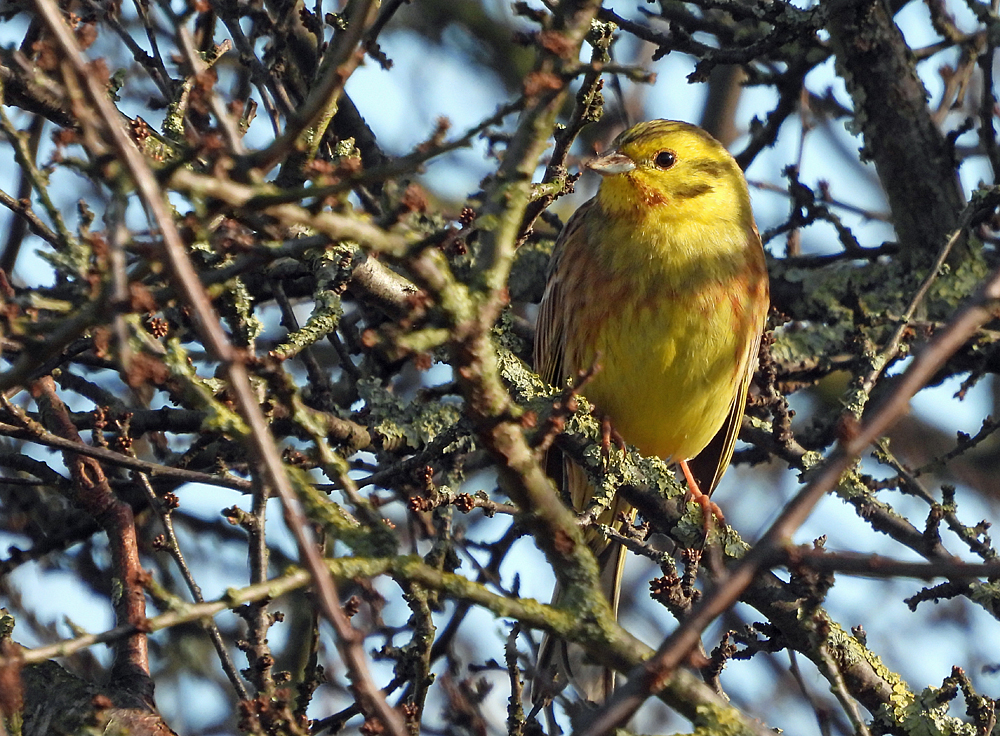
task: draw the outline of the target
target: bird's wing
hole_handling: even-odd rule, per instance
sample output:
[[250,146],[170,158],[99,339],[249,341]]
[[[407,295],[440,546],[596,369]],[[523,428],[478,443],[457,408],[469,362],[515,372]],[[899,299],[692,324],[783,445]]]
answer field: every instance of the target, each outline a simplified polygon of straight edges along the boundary
[[[568,377],[582,366],[566,365],[565,354],[568,331],[567,320],[576,319],[577,315],[567,313],[566,302],[571,285],[567,283],[565,263],[560,267],[562,259],[576,257],[584,244],[579,240],[586,237],[585,218],[594,205],[593,199],[580,207],[567,223],[555,244],[549,266],[546,287],[539,309],[534,347],[534,366],[539,375],[552,386],[563,387]],[[589,664],[582,648],[547,635],[542,640],[537,663],[538,672],[532,690],[532,701],[538,702],[552,692],[552,677],[562,683],[571,682],[582,697],[601,703],[609,696],[614,684],[614,673],[606,668]],[[593,491],[584,471],[553,446],[547,453],[546,468],[567,502],[578,512],[582,512],[589,506]],[[597,558],[601,569],[600,586],[616,614],[618,604],[625,549],[618,543],[609,544],[604,537],[594,532],[587,532],[588,544]],[[620,495],[599,518],[599,523],[621,526],[617,520],[622,512],[635,514]],[[552,601],[558,603],[560,594],[558,585]]]
[[727,416],[722,426],[706,447],[696,456],[688,461],[688,466],[703,493],[709,495],[713,492],[728,467],[732,457],[741,424],[751,380],[755,372],[761,336],[760,331],[748,347],[747,366],[739,389],[734,397]]
[[576,239],[586,237],[583,225],[586,214],[593,206],[593,199],[579,208],[566,224],[556,241],[548,268],[546,288],[539,306],[533,356],[534,366],[541,378],[552,385],[562,387],[570,371],[577,367],[564,366],[564,358],[566,343],[566,280],[561,276],[566,270],[559,267],[561,259],[567,257],[567,251],[573,251]]

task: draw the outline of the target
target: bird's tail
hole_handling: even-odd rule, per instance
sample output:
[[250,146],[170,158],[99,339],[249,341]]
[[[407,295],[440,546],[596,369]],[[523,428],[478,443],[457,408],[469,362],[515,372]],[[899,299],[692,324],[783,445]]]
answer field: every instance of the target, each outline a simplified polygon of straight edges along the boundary
[[[537,705],[560,691],[567,685],[572,685],[580,697],[593,702],[602,703],[612,692],[615,682],[615,671],[593,664],[581,647],[546,633],[540,646],[531,693],[532,701]],[[613,614],[617,617],[625,558],[625,549],[616,542],[610,542],[595,530],[586,532],[587,541],[598,562],[600,571],[600,589],[610,604]],[[564,482],[576,509],[582,512],[589,505],[593,492],[582,469],[567,460],[563,469]],[[618,529],[622,524],[618,520],[623,512],[630,522],[636,510],[617,497],[597,521]],[[558,583],[552,597],[552,605],[559,606],[561,596]]]

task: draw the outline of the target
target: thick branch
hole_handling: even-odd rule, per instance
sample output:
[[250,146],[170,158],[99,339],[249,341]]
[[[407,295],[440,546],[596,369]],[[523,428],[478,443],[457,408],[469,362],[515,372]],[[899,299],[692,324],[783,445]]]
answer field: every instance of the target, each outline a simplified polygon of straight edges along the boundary
[[917,73],[913,56],[884,3],[879,0],[838,0],[828,5],[831,41],[837,56],[837,68],[854,99],[856,124],[864,134],[864,153],[873,160],[891,207],[893,224],[905,252],[912,253],[917,262],[927,262],[937,250],[941,241],[956,227],[964,202],[956,171],[956,163],[944,136],[933,121],[927,103],[927,92]]

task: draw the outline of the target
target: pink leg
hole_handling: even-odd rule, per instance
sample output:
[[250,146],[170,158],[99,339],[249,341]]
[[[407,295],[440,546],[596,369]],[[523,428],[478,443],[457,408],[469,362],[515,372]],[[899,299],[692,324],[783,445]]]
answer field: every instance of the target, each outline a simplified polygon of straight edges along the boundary
[[702,492],[689,467],[687,461],[681,461],[679,464],[687,481],[688,487],[688,492],[691,499],[695,501],[702,507],[703,511],[705,530],[707,534],[711,526],[713,518],[718,520],[721,525],[725,523],[724,515],[718,505],[711,501],[709,495]]

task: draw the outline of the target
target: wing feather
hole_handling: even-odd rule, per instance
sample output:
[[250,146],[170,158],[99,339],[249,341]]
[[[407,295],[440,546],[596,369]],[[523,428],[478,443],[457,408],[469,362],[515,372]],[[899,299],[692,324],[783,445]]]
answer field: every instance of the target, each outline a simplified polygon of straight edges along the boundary
[[568,375],[564,361],[567,335],[566,292],[567,285],[564,277],[565,269],[560,269],[560,262],[567,257],[567,251],[574,251],[573,244],[577,238],[585,237],[583,223],[587,214],[593,206],[595,200],[590,200],[578,209],[566,224],[556,241],[548,268],[546,288],[539,306],[533,357],[535,369],[542,378],[552,385],[562,387]]
[[[567,366],[565,358],[567,336],[570,328],[568,320],[575,318],[567,307],[568,289],[573,288],[568,282],[564,258],[573,258],[585,244],[578,240],[586,237],[584,222],[594,204],[593,199],[579,208],[566,224],[554,247],[548,270],[546,288],[539,307],[533,357],[535,369],[542,378],[553,386],[564,387],[567,377],[580,366]],[[587,699],[600,702],[609,697],[614,685],[614,671],[587,663],[582,647],[569,644],[547,634],[543,638],[537,661],[538,674],[532,689],[532,700],[538,702],[551,692],[553,677],[561,683],[571,682],[580,695]],[[566,501],[578,512],[584,511],[590,503],[593,490],[583,470],[553,446],[547,453],[546,469],[563,494]],[[617,615],[625,548],[616,543],[609,544],[600,534],[588,533],[588,543],[598,560],[602,571],[600,585]],[[620,496],[601,517],[601,523],[615,524],[620,512],[634,513]],[[552,602],[556,605],[561,597],[558,585]]]
[[688,461],[688,466],[703,493],[710,495],[718,484],[729,465],[733,454],[744,412],[750,384],[756,368],[761,336],[759,332],[755,339],[748,345],[747,366],[739,389],[734,397],[727,416],[722,426],[706,447],[696,456]]

